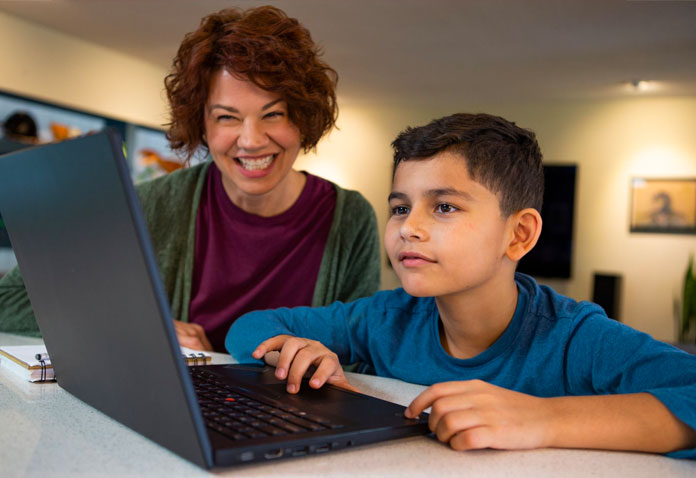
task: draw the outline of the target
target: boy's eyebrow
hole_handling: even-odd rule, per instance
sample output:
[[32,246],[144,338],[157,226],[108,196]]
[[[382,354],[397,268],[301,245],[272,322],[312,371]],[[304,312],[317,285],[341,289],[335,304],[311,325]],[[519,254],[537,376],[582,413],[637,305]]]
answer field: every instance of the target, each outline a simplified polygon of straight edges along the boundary
[[390,193],[388,197],[388,201],[397,200],[407,200],[408,198],[406,194],[396,191],[394,191]]
[[461,198],[467,201],[473,201],[474,197],[470,193],[452,188],[441,188],[437,189],[432,189],[427,191],[425,195],[433,197],[444,196],[456,196]]
[[[214,104],[209,106],[209,112],[217,108],[225,110],[229,112],[236,113],[240,111],[233,107],[220,104]],[[272,101],[262,106],[261,110],[266,110],[270,108],[278,103],[283,101],[282,97]]]
[[[474,197],[469,193],[452,188],[440,188],[438,189],[432,189],[425,192],[425,195],[430,197],[449,196],[456,196],[461,198],[467,201],[475,201]],[[396,191],[392,191],[388,197],[388,201],[395,200],[408,200],[408,196],[406,194]]]

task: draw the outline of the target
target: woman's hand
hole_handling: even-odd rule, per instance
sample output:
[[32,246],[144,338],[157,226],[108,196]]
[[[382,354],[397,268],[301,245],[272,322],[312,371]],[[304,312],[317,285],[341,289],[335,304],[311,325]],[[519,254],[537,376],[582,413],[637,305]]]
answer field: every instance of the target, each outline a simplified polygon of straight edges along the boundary
[[413,400],[404,414],[409,418],[416,417],[428,407],[433,407],[429,419],[429,427],[440,441],[447,443],[455,450],[462,450],[486,448],[511,449],[528,449],[548,446],[548,428],[552,415],[543,398],[539,398],[492,385],[479,380],[438,383],[430,387]]
[[326,383],[353,391],[358,391],[348,383],[336,354],[317,341],[286,335],[278,335],[261,343],[252,354],[255,359],[263,359],[268,352],[279,351],[276,366],[276,377],[280,379],[287,379],[287,391],[293,394],[299,392],[301,381],[311,365],[317,367],[310,379],[309,384],[312,388],[318,389]]
[[174,320],[175,329],[179,343],[182,346],[197,350],[213,351],[213,348],[209,341],[203,328],[198,324],[183,322],[178,320]]

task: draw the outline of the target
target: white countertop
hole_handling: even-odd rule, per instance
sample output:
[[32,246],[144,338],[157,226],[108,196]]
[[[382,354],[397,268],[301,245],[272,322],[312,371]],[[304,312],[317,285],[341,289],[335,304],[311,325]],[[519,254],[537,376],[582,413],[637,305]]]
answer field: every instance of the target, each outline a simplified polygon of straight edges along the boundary
[[[0,477],[60,477],[64,476],[107,477],[142,476],[153,477],[218,475],[236,477],[350,477],[354,476],[379,477],[576,477],[696,477],[696,462],[640,453],[545,449],[529,451],[502,451],[490,450],[457,452],[429,437],[414,437],[342,451],[275,462],[209,471],[201,469],[90,407],[63,390],[55,383],[29,383],[0,366]],[[385,378],[354,374],[349,374],[349,381],[365,393],[406,405],[425,387]],[[0,333],[0,345],[39,344],[39,340]],[[223,354],[214,354],[214,363],[232,363],[231,357]]]

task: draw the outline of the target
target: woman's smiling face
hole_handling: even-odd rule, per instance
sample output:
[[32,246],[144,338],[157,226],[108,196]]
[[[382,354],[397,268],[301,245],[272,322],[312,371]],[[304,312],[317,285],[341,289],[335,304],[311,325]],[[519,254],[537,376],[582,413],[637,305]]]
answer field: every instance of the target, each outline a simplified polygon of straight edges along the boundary
[[237,77],[225,70],[221,70],[212,75],[209,95],[205,110],[205,127],[207,143],[213,160],[222,174],[223,184],[228,195],[233,202],[244,209],[244,205],[248,200],[257,201],[262,198],[273,202],[277,194],[281,197],[291,182],[289,176],[300,149],[300,130],[289,120],[286,102],[277,94],[264,90],[247,80]]

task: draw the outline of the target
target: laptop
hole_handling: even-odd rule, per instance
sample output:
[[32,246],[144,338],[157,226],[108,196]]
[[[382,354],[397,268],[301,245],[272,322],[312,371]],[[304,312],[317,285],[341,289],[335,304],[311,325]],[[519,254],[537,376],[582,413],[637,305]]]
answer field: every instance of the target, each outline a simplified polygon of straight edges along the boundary
[[89,405],[199,466],[209,468],[333,451],[396,438],[428,433],[426,415],[415,421],[403,418],[403,406],[330,386],[314,391],[305,382],[299,395],[289,395],[270,367],[248,364],[187,367],[182,359],[169,307],[139,203],[122,152],[122,142],[115,132],[107,131],[0,156],[0,206],[41,332],[61,387]]

